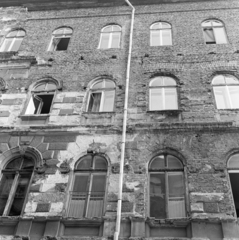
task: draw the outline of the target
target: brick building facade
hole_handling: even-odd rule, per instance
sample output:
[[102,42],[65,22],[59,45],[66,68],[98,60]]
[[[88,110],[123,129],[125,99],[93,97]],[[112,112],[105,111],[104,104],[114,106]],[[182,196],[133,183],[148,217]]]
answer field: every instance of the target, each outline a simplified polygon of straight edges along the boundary
[[126,85],[126,75],[130,40],[132,8],[124,2],[108,1],[83,2],[79,1],[56,1],[13,0],[0,2],[0,83],[1,87],[0,120],[1,129],[0,134],[0,239],[8,240],[103,239],[113,239],[116,227],[121,159],[122,155],[122,146],[125,147],[123,175],[120,239],[165,239],[224,240],[239,239],[239,227],[237,221],[239,210],[239,198],[237,186],[239,175],[239,130],[238,126],[239,62],[239,2],[235,0],[227,1],[131,1],[135,8],[132,51],[130,62],[129,92],[127,113],[126,142],[122,145],[122,138]]

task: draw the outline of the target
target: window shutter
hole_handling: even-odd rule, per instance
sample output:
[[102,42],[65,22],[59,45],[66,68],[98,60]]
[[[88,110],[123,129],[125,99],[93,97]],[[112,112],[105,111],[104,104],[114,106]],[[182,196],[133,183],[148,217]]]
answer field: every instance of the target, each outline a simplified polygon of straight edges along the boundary
[[102,111],[105,112],[110,112],[114,110],[114,101],[115,91],[105,91],[104,94],[103,104]]
[[227,43],[227,40],[225,31],[223,27],[218,27],[220,28],[214,28],[214,32],[217,45],[218,44],[223,44]]
[[213,29],[209,28],[211,29],[204,29],[203,34],[204,34],[204,38],[206,43],[217,43],[215,41],[214,32],[213,34]]
[[228,86],[229,95],[230,95],[229,97],[231,102],[231,106],[232,104],[231,108],[239,108],[239,86]]
[[12,38],[8,39],[6,38],[3,43],[0,49],[1,52],[11,51],[9,49],[11,44],[13,40]]
[[216,101],[217,109],[225,109],[230,108],[230,107],[227,94],[226,91],[226,87],[224,86],[220,86],[216,87],[213,87],[215,97]]
[[18,51],[22,42],[23,38],[15,38],[13,45],[12,44],[11,49],[8,50],[10,51]]

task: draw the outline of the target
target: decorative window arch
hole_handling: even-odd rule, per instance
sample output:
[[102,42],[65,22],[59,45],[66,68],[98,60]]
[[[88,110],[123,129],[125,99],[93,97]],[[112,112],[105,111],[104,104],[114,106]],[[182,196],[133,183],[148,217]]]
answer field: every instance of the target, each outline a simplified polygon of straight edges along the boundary
[[49,46],[48,51],[62,51],[67,50],[69,42],[73,32],[72,28],[68,27],[62,27],[53,31],[52,36],[52,38]]
[[149,110],[155,111],[160,110],[174,110],[178,109],[177,85],[176,81],[171,77],[165,76],[159,76],[154,78],[150,81],[149,88]]
[[31,181],[34,168],[35,164],[33,159],[31,157],[18,155],[20,156],[14,158],[9,162],[7,164],[2,171],[2,175],[0,183],[0,216],[18,216],[23,213],[26,200],[26,198]]
[[228,74],[223,74],[225,75],[217,75],[213,78],[212,82],[213,90],[217,107],[217,109],[238,109],[239,107],[239,82],[237,78],[233,76]]
[[94,154],[88,154],[82,158],[77,162],[75,166],[73,182],[72,189],[70,193],[70,198],[68,210],[68,216],[77,218],[86,217],[90,218],[93,217],[100,217],[103,215],[105,194],[106,183],[108,166],[107,160],[102,155]]
[[159,46],[172,45],[172,28],[170,24],[166,22],[156,22],[150,26],[150,46]]
[[30,115],[49,114],[50,112],[54,96],[57,89],[56,81],[52,79],[46,79],[40,81],[36,83],[31,91],[31,96],[28,102],[28,104],[25,111],[25,115]]
[[149,193],[150,211],[150,217],[154,217],[158,219],[173,218],[179,218],[186,217],[185,198],[184,170],[182,162],[176,157],[172,155],[168,154],[160,154],[152,159],[149,164],[149,182],[150,188]]
[[90,112],[112,112],[114,109],[115,89],[115,84],[112,80],[108,79],[100,79],[96,81],[91,85],[90,90],[88,102],[88,106],[87,111]]
[[228,175],[229,173],[231,188],[233,196],[235,209],[236,211],[237,217],[239,217],[239,193],[238,189],[239,175],[239,153],[235,153],[237,154],[232,155],[229,159],[227,163]]
[[5,37],[0,48],[0,52],[18,51],[25,36],[26,32],[24,30],[20,29],[16,30],[14,30],[9,32]]
[[102,27],[100,38],[99,49],[116,48],[120,48],[121,31],[122,31],[121,27],[118,25],[109,25],[103,28]]
[[207,20],[201,23],[202,27],[204,39],[206,44],[226,44],[227,42],[227,38],[224,25],[221,21],[214,19],[210,19],[212,20]]

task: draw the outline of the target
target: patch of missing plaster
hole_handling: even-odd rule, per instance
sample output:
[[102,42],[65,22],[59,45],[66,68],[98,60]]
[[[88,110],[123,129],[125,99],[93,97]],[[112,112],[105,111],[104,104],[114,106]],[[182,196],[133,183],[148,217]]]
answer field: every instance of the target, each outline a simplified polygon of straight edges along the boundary
[[16,21],[16,18],[6,17],[4,17],[0,20],[4,22],[11,21]]
[[126,184],[125,184],[128,189],[136,191],[140,189],[139,186],[140,186],[140,182],[138,181],[134,182],[126,182]]

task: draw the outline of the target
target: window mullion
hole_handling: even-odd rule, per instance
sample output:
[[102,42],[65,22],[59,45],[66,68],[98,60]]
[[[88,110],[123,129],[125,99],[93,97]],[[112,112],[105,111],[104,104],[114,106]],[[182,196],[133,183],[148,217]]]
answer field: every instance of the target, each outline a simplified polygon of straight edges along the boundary
[[163,109],[166,109],[165,102],[165,89],[163,86],[162,91],[162,99],[163,105],[162,103]]
[[20,172],[16,173],[15,178],[14,176],[14,180],[12,184],[8,199],[6,204],[5,207],[3,214],[3,216],[7,216],[9,214],[12,203],[14,199],[15,192],[17,188],[18,183],[20,174],[18,173]]
[[165,186],[166,184],[165,189],[165,206],[166,210],[165,208],[166,214],[166,218],[170,217],[169,216],[168,205],[169,207],[169,196],[168,181],[168,174],[169,173],[165,172]]
[[89,205],[89,201],[91,193],[91,190],[93,178],[93,174],[91,173],[89,173],[88,183],[87,184],[87,188],[86,188],[87,190],[85,203],[84,210],[84,214],[83,216],[87,217]]

